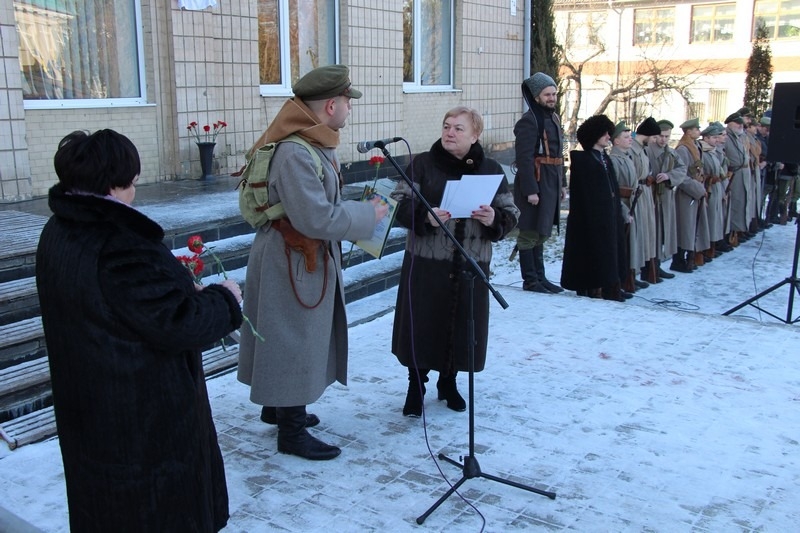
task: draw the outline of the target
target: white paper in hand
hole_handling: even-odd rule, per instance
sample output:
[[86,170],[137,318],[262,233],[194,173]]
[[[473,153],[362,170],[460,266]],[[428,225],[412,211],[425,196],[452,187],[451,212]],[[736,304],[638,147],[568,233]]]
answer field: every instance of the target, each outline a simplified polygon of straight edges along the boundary
[[473,211],[478,210],[481,205],[490,205],[503,178],[502,174],[496,175],[465,175],[459,180],[447,181],[440,208],[449,212],[452,218],[470,218]]

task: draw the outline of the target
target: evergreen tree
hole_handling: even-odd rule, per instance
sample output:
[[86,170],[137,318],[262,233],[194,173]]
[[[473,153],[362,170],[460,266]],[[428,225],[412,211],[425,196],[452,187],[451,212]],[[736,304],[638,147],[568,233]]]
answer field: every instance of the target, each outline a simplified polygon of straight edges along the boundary
[[561,62],[561,48],[556,40],[553,7],[553,0],[532,1],[531,26],[531,56],[530,63],[531,75],[537,72],[543,72],[549,75],[555,80],[560,89],[559,76],[559,66]]
[[763,19],[759,19],[756,31],[756,36],[747,66],[747,74],[745,82],[745,91],[743,105],[751,110],[755,117],[760,117],[770,104],[772,84],[772,74],[771,51],[768,38],[768,31],[764,23]]

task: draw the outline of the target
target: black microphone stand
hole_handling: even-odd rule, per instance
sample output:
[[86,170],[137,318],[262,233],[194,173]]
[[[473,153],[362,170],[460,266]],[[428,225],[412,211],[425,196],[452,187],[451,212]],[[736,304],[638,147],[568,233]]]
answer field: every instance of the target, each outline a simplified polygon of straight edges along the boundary
[[424,513],[416,519],[417,524],[422,524],[425,520],[431,514],[465,482],[469,479],[480,477],[515,487],[555,499],[556,493],[541,490],[482,472],[475,456],[474,393],[474,376],[475,372],[474,349],[476,343],[474,324],[474,305],[473,298],[475,277],[480,278],[504,310],[509,306],[500,293],[493,287],[485,274],[473,258],[469,256],[465,250],[452,233],[439,218],[422,194],[388,151],[383,143],[376,143],[375,147],[380,149],[386,158],[398,172],[416,197],[437,222],[449,240],[465,260],[471,268],[463,271],[462,275],[469,283],[468,357],[469,433],[469,449],[467,457],[462,455],[463,465],[441,453],[437,455],[439,459],[462,468],[462,477],[440,498]]
[[[800,293],[800,280],[798,280],[798,259],[800,252],[800,219],[796,219],[795,223],[797,230],[795,241],[793,262],[792,269],[790,276],[768,288],[758,294],[723,313],[723,316],[728,316],[742,308],[749,305],[768,315],[781,321],[786,324],[793,324],[800,321],[800,316],[793,318],[793,309],[795,292]],[[786,284],[790,285],[786,316],[784,319],[760,307],[755,303],[762,297],[778,289]]]

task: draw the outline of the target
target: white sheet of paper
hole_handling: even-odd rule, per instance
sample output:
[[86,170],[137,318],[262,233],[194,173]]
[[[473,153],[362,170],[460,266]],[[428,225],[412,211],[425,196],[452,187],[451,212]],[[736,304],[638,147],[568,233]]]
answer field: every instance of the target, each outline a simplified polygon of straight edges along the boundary
[[482,205],[490,205],[503,178],[502,174],[496,175],[465,175],[459,180],[447,181],[440,208],[449,212],[452,218],[470,218],[473,211],[477,210]]

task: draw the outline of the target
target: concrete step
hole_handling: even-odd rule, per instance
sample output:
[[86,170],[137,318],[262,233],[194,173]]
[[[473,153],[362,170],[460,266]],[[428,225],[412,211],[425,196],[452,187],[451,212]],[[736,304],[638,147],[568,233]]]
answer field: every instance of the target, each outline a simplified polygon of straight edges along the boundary
[[41,317],[35,317],[0,326],[0,370],[8,367],[44,356],[46,352]]
[[34,274],[36,249],[41,231],[49,217],[17,211],[0,211],[0,283],[33,276]]
[[40,313],[35,277],[27,277],[19,279],[0,283],[0,325],[5,325],[36,316]]
[[[49,370],[34,277],[28,276],[18,279],[10,279],[0,284],[0,422],[13,421],[50,405]],[[243,285],[246,277],[246,265],[255,231],[238,216],[229,216],[211,220],[199,220],[179,228],[165,229],[165,242],[176,255],[191,255],[186,245],[190,236],[199,235],[217,257],[220,263],[206,253],[203,282],[207,284],[222,280],[222,267],[228,276]],[[378,261],[357,247],[343,242],[345,291],[348,302],[379,293],[397,284],[405,239],[405,230],[392,229],[383,260]],[[5,211],[7,222],[23,221],[28,237],[27,245],[16,250],[25,256],[18,263],[28,265],[32,275],[38,236],[48,217],[17,216],[14,211]],[[210,351],[205,357],[208,361],[208,373],[235,365],[238,357],[238,345],[234,357],[220,348]]]
[[[0,426],[0,437],[7,442],[10,449],[14,449],[25,444],[39,441],[56,435],[55,418],[48,386],[47,391],[51,401],[48,405],[4,422]],[[219,346],[203,352],[203,367],[206,380],[234,368],[238,362],[239,344],[233,344],[224,347]],[[49,368],[44,358],[44,366],[40,363],[28,365],[27,370],[27,378],[40,383],[43,378],[49,383]],[[26,378],[22,377],[17,380],[18,384]],[[3,380],[0,375],[0,384]]]

